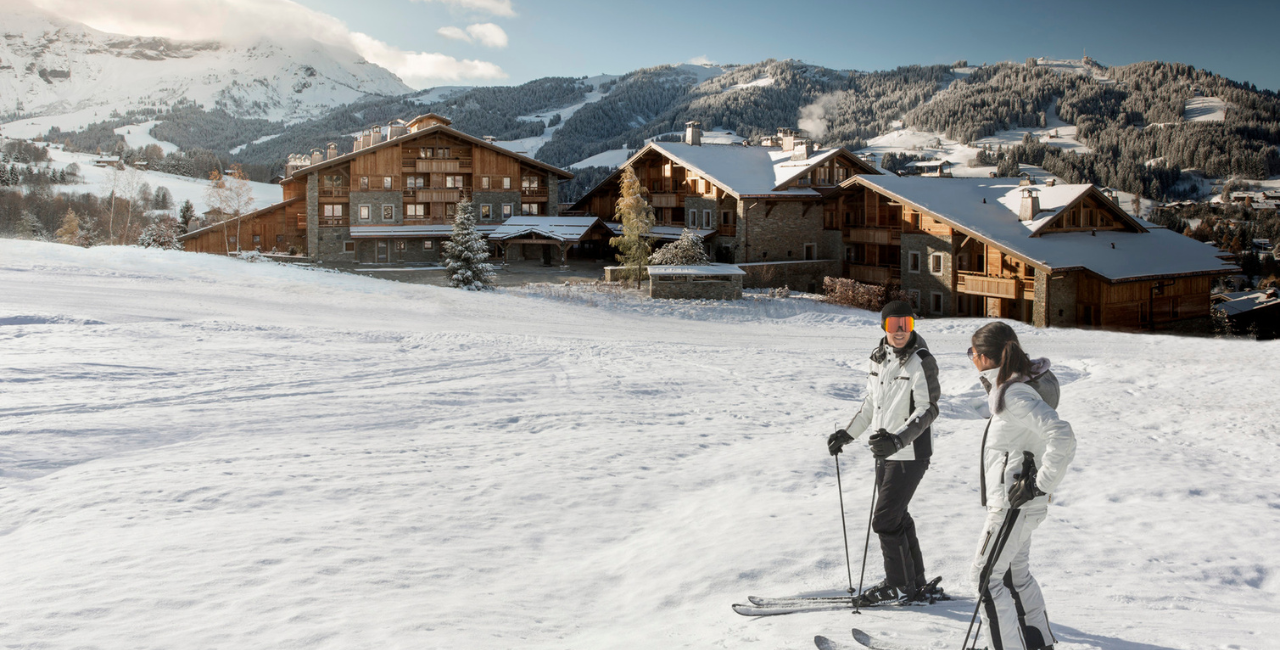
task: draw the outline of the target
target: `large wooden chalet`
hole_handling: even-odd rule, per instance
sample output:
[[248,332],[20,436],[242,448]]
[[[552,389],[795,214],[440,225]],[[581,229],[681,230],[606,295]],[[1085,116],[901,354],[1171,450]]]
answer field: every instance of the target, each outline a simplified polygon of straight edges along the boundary
[[[224,221],[187,234],[182,239],[187,250],[222,253],[235,250],[274,249],[283,253],[291,246],[314,260],[371,263],[438,262],[442,242],[450,236],[457,204],[467,197],[474,203],[479,231],[488,236],[513,216],[556,216],[559,208],[558,182],[572,178],[570,173],[451,128],[449,119],[431,114],[366,130],[355,142],[352,153],[339,154],[335,144],[329,144],[326,151],[290,157],[283,182],[283,202],[241,217],[240,241],[235,241],[235,220]],[[524,254],[521,244],[529,243],[539,256],[547,240],[563,246],[564,242],[532,235],[503,239],[503,253]],[[609,235],[593,231],[582,235],[605,239]]]

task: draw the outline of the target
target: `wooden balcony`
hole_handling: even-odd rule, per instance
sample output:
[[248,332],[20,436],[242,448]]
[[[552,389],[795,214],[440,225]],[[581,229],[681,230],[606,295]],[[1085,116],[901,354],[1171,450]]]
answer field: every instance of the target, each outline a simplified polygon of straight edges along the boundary
[[972,295],[1001,298],[1014,299],[1018,297],[1020,281],[1015,278],[1004,278],[984,276],[977,274],[960,272],[957,276],[957,292]]
[[349,196],[350,188],[348,187],[319,187],[319,198],[346,198]]
[[725,237],[736,237],[736,225],[719,225],[718,228],[718,235]]
[[548,189],[545,187],[532,187],[530,188],[521,188],[520,192],[522,199],[539,200],[547,200],[548,196]]
[[680,207],[681,200],[684,195],[676,193],[654,193],[650,195],[649,202],[652,207],[659,208],[671,208]]
[[465,197],[469,197],[471,193],[470,189],[462,188],[433,188],[425,189],[405,190],[403,194],[406,200],[410,200],[419,203],[432,203],[436,202],[447,203],[456,203],[460,201]]
[[[318,225],[321,227],[344,227],[349,225],[348,218],[346,217],[330,217],[320,216],[318,219]],[[300,219],[305,225],[305,216]]]
[[851,243],[856,243],[886,245],[896,245],[900,244],[901,238],[901,231],[882,228],[848,228],[845,232],[845,241]]
[[415,164],[414,173],[444,173],[467,172],[471,171],[472,163],[471,159],[416,159]]
[[847,264],[847,273],[849,277],[860,282],[871,283],[883,285],[888,283],[894,276],[893,269],[886,267],[882,267],[853,264]]

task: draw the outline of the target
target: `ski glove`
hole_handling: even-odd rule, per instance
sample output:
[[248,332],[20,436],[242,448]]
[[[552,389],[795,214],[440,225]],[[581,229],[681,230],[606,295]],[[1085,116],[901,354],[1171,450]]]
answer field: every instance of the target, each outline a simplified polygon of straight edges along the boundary
[[1035,481],[1036,471],[1034,457],[1030,452],[1024,452],[1023,470],[1009,489],[1008,496],[1012,508],[1017,509],[1033,499],[1046,494],[1037,487]]
[[886,430],[882,428],[877,431],[869,440],[869,445],[876,458],[881,459],[887,458],[898,451],[904,446],[901,437],[890,433]]
[[840,429],[829,436],[827,443],[828,449],[831,455],[834,456],[841,453],[843,446],[848,443],[853,441],[853,437],[848,434],[846,430]]

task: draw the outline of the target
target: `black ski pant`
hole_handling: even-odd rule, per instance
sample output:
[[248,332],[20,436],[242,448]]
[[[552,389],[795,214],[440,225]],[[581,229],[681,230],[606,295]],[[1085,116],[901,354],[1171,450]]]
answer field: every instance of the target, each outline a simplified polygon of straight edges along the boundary
[[904,461],[883,460],[877,463],[876,476],[878,495],[872,519],[872,528],[879,538],[884,561],[884,568],[886,579],[890,585],[907,590],[922,586],[927,582],[920,548],[917,538],[913,520],[908,511],[908,507],[917,487],[929,466],[929,459]]

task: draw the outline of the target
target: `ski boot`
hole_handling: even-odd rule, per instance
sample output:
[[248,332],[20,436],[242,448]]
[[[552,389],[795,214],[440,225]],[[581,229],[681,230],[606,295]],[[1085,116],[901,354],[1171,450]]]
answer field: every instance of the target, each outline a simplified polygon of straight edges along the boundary
[[884,580],[864,590],[858,597],[858,605],[865,607],[869,607],[899,600],[906,595],[903,591]]

